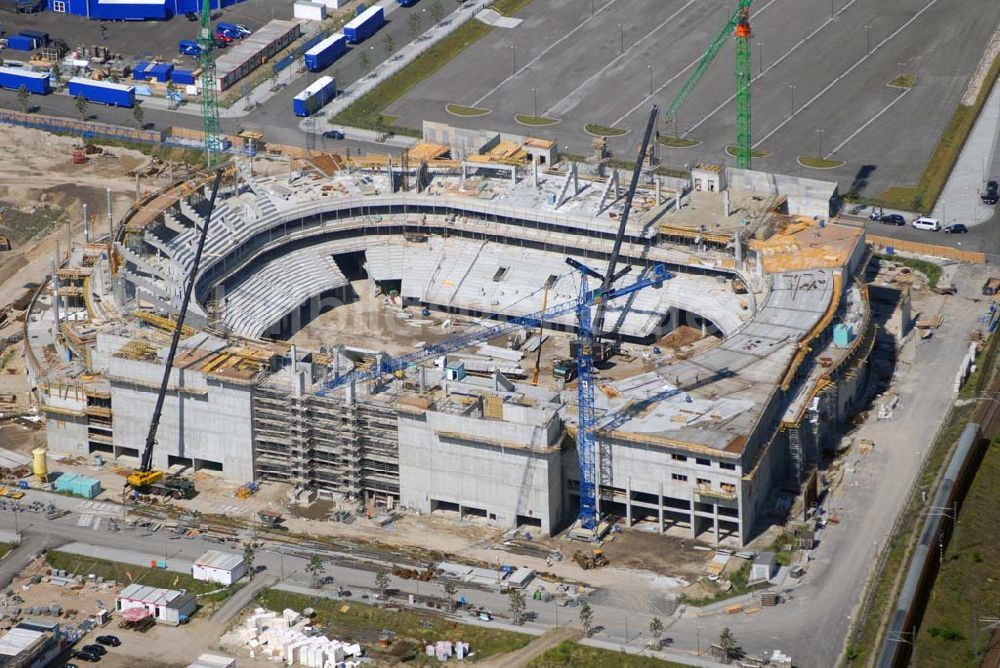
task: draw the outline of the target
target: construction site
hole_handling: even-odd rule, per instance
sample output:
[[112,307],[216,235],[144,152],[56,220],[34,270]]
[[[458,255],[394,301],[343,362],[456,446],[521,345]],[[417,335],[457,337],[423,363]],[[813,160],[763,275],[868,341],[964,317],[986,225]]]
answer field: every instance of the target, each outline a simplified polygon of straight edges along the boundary
[[865,286],[857,279],[868,259],[863,229],[828,224],[837,200],[836,184],[713,165],[695,166],[689,179],[660,176],[641,166],[632,181],[612,167],[559,162],[553,142],[426,124],[424,142],[399,155],[319,156],[276,165],[236,158],[214,182],[210,174],[183,179],[147,196],[108,231],[86,222],[84,240],[56,257],[52,281],[34,292],[26,320],[27,370],[47,423],[48,450],[172,477],[202,472],[231,482],[284,485],[297,504],[324,499],[359,508],[427,514],[553,535],[569,527],[601,533],[612,518],[622,525],[725,545],[744,546],[763,530],[790,490],[814,500],[821,454],[836,438],[841,424],[866,401],[874,329]]

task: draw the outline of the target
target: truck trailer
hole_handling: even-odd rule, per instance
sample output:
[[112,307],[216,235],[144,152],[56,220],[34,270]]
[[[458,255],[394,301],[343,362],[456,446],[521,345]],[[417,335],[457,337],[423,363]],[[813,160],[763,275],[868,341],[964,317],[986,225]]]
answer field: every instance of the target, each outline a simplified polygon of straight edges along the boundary
[[293,111],[296,116],[308,116],[312,115],[336,96],[336,81],[331,77],[325,76],[320,78],[293,98]]
[[343,32],[350,44],[357,44],[371,37],[385,23],[384,12],[382,6],[374,6],[365,10],[349,22],[343,26]]
[[48,73],[31,71],[20,68],[0,67],[0,87],[12,90],[17,90],[23,85],[29,93],[45,95],[51,93],[50,78]]
[[135,88],[131,86],[116,84],[109,82],[92,80],[78,77],[74,77],[68,81],[68,92],[72,97],[81,96],[90,102],[104,104],[110,106],[132,108],[135,103]]
[[325,39],[306,51],[303,57],[305,67],[310,71],[316,72],[323,70],[343,55],[347,50],[347,37],[342,33],[336,33]]

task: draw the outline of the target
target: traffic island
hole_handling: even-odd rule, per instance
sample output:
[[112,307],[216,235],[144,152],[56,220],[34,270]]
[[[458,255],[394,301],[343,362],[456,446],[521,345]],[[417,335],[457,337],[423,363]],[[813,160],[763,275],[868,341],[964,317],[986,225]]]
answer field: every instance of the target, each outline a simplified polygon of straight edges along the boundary
[[799,156],[797,159],[798,164],[808,168],[822,170],[833,169],[841,166],[845,164],[843,161],[831,160],[824,158],[804,156]]
[[668,135],[662,135],[657,138],[657,142],[661,145],[668,148],[691,148],[699,145],[703,142],[697,139]]
[[585,132],[593,136],[600,137],[609,138],[622,136],[628,134],[629,130],[600,125],[598,124],[586,124],[584,127]]
[[475,117],[484,116],[492,113],[492,110],[467,106],[451,103],[450,103],[445,106],[445,110],[450,114],[461,117]]
[[546,117],[518,114],[514,116],[514,120],[519,124],[527,126],[538,127],[554,125],[560,122],[560,120]]

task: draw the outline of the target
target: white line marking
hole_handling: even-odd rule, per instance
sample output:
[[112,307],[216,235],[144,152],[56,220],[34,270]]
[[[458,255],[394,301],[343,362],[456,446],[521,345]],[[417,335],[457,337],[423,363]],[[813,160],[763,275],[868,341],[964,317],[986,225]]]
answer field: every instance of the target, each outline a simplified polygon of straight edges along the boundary
[[469,106],[477,106],[494,93],[519,74],[527,69],[545,55],[565,40],[584,27],[587,23],[596,18],[618,0],[610,0],[610,1],[562,37],[554,42],[535,57],[523,66],[515,71],[515,73],[507,77],[496,86]]
[[698,0],[690,0],[674,12],[649,32],[632,44],[598,71],[586,79],[579,85],[562,98],[561,102],[546,110],[545,114],[561,114],[575,106],[578,101],[570,99],[583,89],[591,84],[594,80],[602,75],[610,68],[625,57],[635,48],[669,23]]
[[844,140],[823,157],[827,159],[832,156],[856,136],[864,130],[910,92],[913,88],[908,88],[903,91],[895,98],[886,105],[871,118],[858,128]]
[[754,149],[772,136],[805,109],[828,91],[842,79],[848,75],[892,39],[899,34],[915,21],[939,0],[931,0],[926,5],[916,12],[913,16],[885,38],[874,46],[872,50],[859,59],[799,108],[795,110],[793,114],[780,123],[763,137],[753,144]]
[[[839,18],[840,14],[846,10],[858,0],[851,0],[846,4],[832,17],[828,18],[818,27],[794,45],[756,76],[751,78],[751,85],[774,68],[781,64],[786,58],[805,44],[816,35],[827,28],[829,24],[833,22]],[[683,134],[685,137],[720,111],[736,98],[735,94],[728,98],[696,123],[687,129]]]

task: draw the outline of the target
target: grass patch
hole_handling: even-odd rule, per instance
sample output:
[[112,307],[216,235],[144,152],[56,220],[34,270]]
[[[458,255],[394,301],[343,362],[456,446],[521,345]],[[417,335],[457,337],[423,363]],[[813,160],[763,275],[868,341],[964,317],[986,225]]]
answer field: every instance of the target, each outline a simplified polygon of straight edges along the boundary
[[910,258],[876,253],[875,257],[884,262],[893,262],[907,267],[915,271],[922,273],[927,279],[930,288],[935,288],[942,275],[942,270],[939,265],[929,261],[914,258]]
[[623,129],[610,127],[597,124],[586,124],[584,130],[590,134],[602,137],[615,137],[625,135],[628,131]]
[[397,644],[408,639],[416,652],[410,665],[426,665],[430,660],[422,652],[425,645],[446,638],[450,640],[468,642],[476,659],[507,653],[525,646],[533,636],[491,628],[461,624],[438,615],[412,610],[392,610],[348,600],[334,600],[311,597],[267,588],[256,596],[256,602],[269,610],[280,611],[288,607],[298,611],[311,606],[316,612],[316,624],[326,632],[339,638],[349,637],[365,644],[369,652],[378,655],[377,638],[381,629],[391,630],[398,635]]
[[533,659],[527,664],[528,668],[554,668],[568,666],[575,668],[603,668],[607,666],[614,666],[618,668],[683,668],[684,664],[660,660],[651,657],[631,655],[624,652],[616,652],[611,650],[588,647],[572,641],[564,641]]
[[[85,575],[90,574],[123,583],[129,583],[128,572],[132,575],[131,581],[154,587],[184,589],[197,595],[200,607],[197,614],[202,615],[207,614],[225,600],[234,592],[235,588],[217,591],[221,585],[196,580],[187,574],[121,563],[103,559],[50,550],[45,556],[46,561],[51,568],[63,569],[72,574]],[[209,592],[216,592],[205,596]]]
[[915,84],[916,80],[916,76],[912,74],[901,74],[890,81],[888,85],[891,87],[904,88],[912,88]]
[[669,148],[687,148],[699,145],[701,141],[696,139],[686,138],[668,135],[661,135],[657,140],[659,144]]
[[916,636],[914,651],[926,665],[977,666],[992,636],[979,622],[978,617],[992,617],[1000,604],[1000,581],[996,577],[996,565],[1000,559],[1000,535],[995,530],[995,507],[1000,494],[1000,445],[995,440],[987,449],[958,516],[958,527],[944,555],[944,560],[932,589],[921,627]]
[[482,116],[491,113],[491,110],[450,103],[446,105],[446,111],[456,116],[473,117]]
[[555,124],[559,122],[557,119],[520,114],[516,114],[514,118],[519,123],[523,125],[540,127],[538,126],[546,126]]
[[38,207],[32,212],[24,211],[1,202],[0,205],[5,207],[0,218],[0,233],[11,238],[14,243],[21,244],[46,233],[64,224],[67,218],[66,212],[62,208],[45,205]]
[[1,559],[11,552],[14,548],[14,544],[4,543],[0,543],[0,559]]
[[[470,19],[431,47],[405,67],[387,79],[336,115],[332,120],[339,124],[376,130],[377,118],[382,111],[417,85],[445,66],[472,44],[491,32],[492,28],[474,19]],[[528,4],[529,0],[498,0],[491,6],[504,15],[515,13]],[[398,134],[420,136],[420,132],[414,129],[392,126],[390,130]]]
[[960,153],[1000,73],[1000,55],[994,60],[975,103],[971,106],[958,105],[943,132],[918,181],[916,186],[893,186],[867,202],[888,208],[911,210],[926,214],[932,211],[952,171]]
[[830,160],[818,157],[800,156],[796,159],[798,163],[803,166],[816,169],[829,169],[843,166],[844,161]]
[[745,594],[751,589],[747,586],[751,569],[751,563],[747,561],[741,565],[739,569],[730,576],[729,580],[731,587],[726,591],[719,590],[714,595],[696,599],[683,594],[678,597],[678,602],[682,604],[700,607]]
[[[764,158],[770,156],[772,152],[756,149],[751,149],[750,154],[751,158]],[[736,147],[731,145],[726,147],[725,152],[732,157],[736,157]]]

